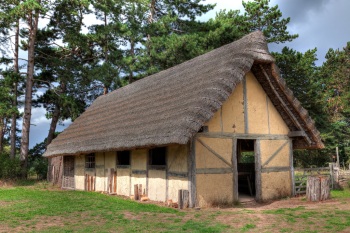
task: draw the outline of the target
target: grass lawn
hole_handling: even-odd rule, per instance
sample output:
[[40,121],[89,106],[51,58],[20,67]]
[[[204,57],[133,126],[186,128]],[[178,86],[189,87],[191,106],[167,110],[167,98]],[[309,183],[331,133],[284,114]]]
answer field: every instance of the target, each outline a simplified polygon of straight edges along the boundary
[[239,206],[232,208],[215,208],[196,210],[192,209],[181,211],[152,204],[139,203],[114,196],[90,192],[56,190],[44,182],[0,187],[0,232],[340,232],[350,232],[350,191],[333,191],[331,200],[319,203],[310,203],[301,198],[285,199],[266,204],[260,204],[248,206]]

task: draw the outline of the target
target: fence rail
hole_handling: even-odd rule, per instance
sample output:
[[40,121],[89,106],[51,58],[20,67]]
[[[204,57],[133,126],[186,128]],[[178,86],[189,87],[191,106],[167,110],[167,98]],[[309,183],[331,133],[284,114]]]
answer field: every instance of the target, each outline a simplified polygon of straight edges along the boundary
[[310,175],[329,175],[332,183],[333,176],[331,172],[331,168],[329,167],[320,167],[318,168],[295,168],[294,171],[294,193],[295,195],[299,195],[306,194],[307,177]]

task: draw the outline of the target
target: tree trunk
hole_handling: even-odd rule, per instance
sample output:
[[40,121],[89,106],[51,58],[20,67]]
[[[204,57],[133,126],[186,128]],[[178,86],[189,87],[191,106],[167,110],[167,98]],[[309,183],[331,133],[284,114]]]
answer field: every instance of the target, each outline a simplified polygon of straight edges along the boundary
[[[49,171],[48,178],[47,176],[49,182],[53,182],[53,184],[56,184],[60,182],[62,174],[61,173],[61,169],[59,169],[62,165],[62,159],[59,157],[56,157],[52,158],[48,158],[48,173]],[[57,124],[60,116],[60,106],[57,105],[59,104],[56,104],[53,115],[51,121],[49,132],[47,138],[46,144],[46,148],[52,141],[53,140],[56,129]],[[52,171],[56,172],[54,173],[60,173],[58,174],[52,174]]]
[[5,127],[4,123],[4,119],[0,118],[0,154],[3,150],[3,145],[4,131],[4,127]]
[[34,16],[33,13],[29,13],[27,21],[29,27],[28,42],[28,57],[27,74],[25,92],[25,99],[23,120],[22,131],[22,135],[20,153],[20,157],[22,168],[22,174],[23,178],[26,178],[27,161],[28,157],[29,147],[29,138],[31,118],[32,96],[33,89],[34,67],[34,60],[35,56],[34,53],[36,37],[38,26],[39,12],[35,10]]
[[325,175],[315,175],[313,176],[308,176],[307,179],[307,188],[306,193],[308,201],[322,201],[330,198],[330,181],[329,176]]
[[[135,43],[133,39],[130,39],[130,54],[132,58],[132,61],[131,66],[133,66],[135,61]],[[133,81],[133,68],[132,70],[129,66],[129,83],[130,85]]]
[[[155,12],[155,10],[156,0],[152,0],[150,6],[150,14],[148,19],[148,23],[151,24],[154,22]],[[151,54],[152,47],[151,42],[151,36],[149,33],[147,36],[147,46],[148,54],[150,61],[150,67],[153,67],[153,60]]]
[[[17,113],[13,113],[11,119],[11,129],[10,133],[11,151],[10,155],[13,160],[15,158],[16,150],[16,133]],[[16,25],[15,41],[14,56],[14,71],[17,75],[19,72],[18,60],[19,42],[19,31],[20,29],[19,24],[19,20],[17,20]],[[13,84],[13,98],[12,105],[17,108],[17,98],[18,92],[17,87],[18,89],[17,76],[16,79]]]

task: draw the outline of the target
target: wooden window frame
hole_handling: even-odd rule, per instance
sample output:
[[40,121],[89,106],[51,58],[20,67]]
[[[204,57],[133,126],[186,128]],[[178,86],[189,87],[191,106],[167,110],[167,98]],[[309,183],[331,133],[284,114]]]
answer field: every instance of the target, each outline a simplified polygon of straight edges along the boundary
[[[148,163],[149,169],[156,170],[165,170],[167,166],[167,147],[157,147],[149,150],[149,156]],[[159,157],[156,161],[155,158],[157,156],[163,156],[164,158],[159,159]]]
[[[117,151],[116,156],[116,167],[119,168],[130,168],[131,164],[131,152],[130,150],[126,150],[124,151]],[[126,165],[123,161],[121,164],[121,159],[118,158],[124,156],[128,156],[129,157],[128,162]]]
[[93,153],[89,154],[88,153],[85,157],[85,168],[88,169],[94,169],[96,165],[96,155]]

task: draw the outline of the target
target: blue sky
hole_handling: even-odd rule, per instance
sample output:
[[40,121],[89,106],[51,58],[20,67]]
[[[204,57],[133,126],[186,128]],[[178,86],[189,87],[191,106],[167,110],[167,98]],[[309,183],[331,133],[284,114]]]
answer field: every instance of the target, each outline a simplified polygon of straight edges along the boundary
[[[273,6],[278,5],[284,17],[290,17],[291,21],[287,29],[293,34],[299,34],[299,37],[292,42],[276,45],[270,45],[270,51],[279,51],[285,46],[287,46],[301,52],[317,47],[318,51],[318,65],[321,65],[324,60],[324,57],[329,48],[335,49],[344,47],[350,39],[350,29],[349,25],[350,19],[350,15],[348,11],[350,10],[350,0],[271,0],[269,5]],[[30,148],[44,140],[47,135],[49,128],[50,120],[46,119],[45,114],[45,110],[40,108],[33,108],[32,113],[32,123],[30,135]],[[215,17],[215,12],[221,9],[231,9],[244,11],[240,0],[206,0],[205,3],[217,3],[216,9],[201,17],[203,20]],[[58,126],[56,131],[61,131],[70,124],[70,121],[65,121],[63,126]],[[21,121],[19,125],[21,128]]]

